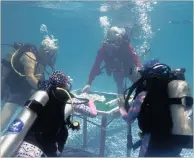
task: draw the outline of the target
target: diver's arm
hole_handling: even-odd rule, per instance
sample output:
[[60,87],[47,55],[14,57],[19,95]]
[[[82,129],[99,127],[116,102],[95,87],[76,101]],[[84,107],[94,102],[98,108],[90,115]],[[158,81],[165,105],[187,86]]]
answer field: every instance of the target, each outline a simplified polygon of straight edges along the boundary
[[142,143],[140,144],[142,144],[140,148],[139,155],[138,157],[145,157],[146,151],[147,151],[151,136],[151,134],[149,133],[144,133],[144,134],[142,138]]
[[141,106],[143,102],[146,95],[146,92],[142,91],[144,92],[142,92],[139,94],[137,96],[133,102],[130,108],[129,109],[127,119],[130,123],[133,123],[138,116],[141,109]]
[[139,111],[137,107],[135,107],[134,103],[135,102],[131,103],[130,108],[128,112],[127,114],[127,112],[124,107],[125,106],[120,106],[119,108],[121,115],[124,121],[125,120],[127,123],[132,124],[134,122],[138,115],[140,110]]
[[[85,115],[89,117],[95,117],[97,115],[97,111],[96,106],[93,100],[89,99],[89,102],[84,103],[83,100],[76,98],[76,96],[74,94],[70,93],[71,99],[71,100],[69,99],[66,104],[66,106],[65,115],[68,115],[73,113],[72,108],[72,105],[70,105],[71,101],[72,100],[74,107],[75,112],[77,112]],[[71,111],[68,111],[70,110],[71,108]],[[64,117],[66,118],[68,116]],[[69,110],[67,110],[68,108]]]
[[74,104],[73,106],[75,107],[72,107],[71,102],[71,100],[69,99],[66,104],[65,106],[64,113],[64,118],[67,122],[68,117],[72,115],[73,113],[73,109],[76,112],[83,114],[89,117],[94,117],[98,114],[97,113],[96,107],[93,101],[91,100],[89,100],[89,103],[80,103],[84,101],[82,101],[76,98],[72,98],[72,100]]
[[101,72],[100,66],[103,60],[103,48],[102,48],[98,51],[96,59],[93,66],[89,76],[88,83],[88,85],[91,85],[94,80],[96,76],[98,76]]
[[127,120],[126,119],[128,114],[124,107],[125,102],[123,97],[121,97],[118,101],[119,106],[119,110],[122,117],[126,122]]
[[73,97],[73,102],[75,103],[79,103],[81,104],[75,104],[74,109],[76,110],[74,111],[85,115],[89,117],[93,117],[97,116],[97,110],[95,105],[93,101],[91,100],[88,101],[90,102],[83,104],[85,103],[81,103],[82,102],[84,102],[78,99],[74,98]]
[[133,123],[139,114],[139,113],[141,109],[142,101],[143,103],[146,93],[147,92],[141,92],[136,98],[130,105],[129,111],[127,112],[124,107],[124,103],[120,104],[120,108],[119,108],[123,119],[128,123]]
[[30,52],[26,52],[21,58],[20,60],[24,67],[25,75],[26,75],[26,79],[33,88],[36,89],[37,87],[38,79],[35,77],[34,72],[35,74],[36,58],[34,54]]

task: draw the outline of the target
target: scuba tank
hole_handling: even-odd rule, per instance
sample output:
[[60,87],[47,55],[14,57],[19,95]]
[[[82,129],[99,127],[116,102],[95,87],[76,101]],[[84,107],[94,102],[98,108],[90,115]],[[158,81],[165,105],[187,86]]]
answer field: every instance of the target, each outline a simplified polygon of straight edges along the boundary
[[178,80],[173,80],[175,81],[171,81],[168,85],[168,92],[169,98],[174,100],[174,104],[173,101],[170,105],[170,108],[173,125],[172,132],[172,139],[173,145],[177,147],[184,148],[193,149],[193,126],[192,119],[190,119],[188,114],[192,111],[193,103],[193,99],[191,96],[190,92],[190,88],[186,81]]
[[71,104],[66,104],[65,108],[64,109],[64,113],[65,121],[73,112],[73,108]]
[[[145,67],[140,70],[141,78],[125,91],[124,96],[127,90],[128,94],[125,101],[125,108],[127,111],[130,107],[128,103],[129,98],[135,89],[136,90],[134,98],[143,91],[147,91],[147,93],[141,107],[141,110],[138,117],[138,121],[139,127],[143,133],[146,132],[163,139],[161,136],[165,136],[164,138],[165,142],[160,141],[158,142],[166,144],[165,148],[171,147],[180,148],[193,148],[193,127],[191,122],[185,115],[186,110],[191,110],[193,103],[193,98],[190,96],[189,87],[185,79],[184,71],[186,71],[184,68],[172,70],[168,65],[162,64],[156,62],[151,66]],[[154,88],[160,85],[161,87],[158,93],[159,88]],[[161,154],[157,152],[158,156]],[[158,99],[158,105],[156,102]],[[153,139],[158,139],[157,137]]]
[[[185,114],[191,110],[192,110],[193,99],[192,98],[190,95],[190,89],[187,83],[187,82],[180,80],[173,80],[175,81],[171,81],[168,85],[168,92],[169,98],[175,98],[177,101],[176,105],[175,103],[170,105],[171,114],[173,123],[172,134],[181,135],[193,135],[193,124],[190,124],[188,117]],[[177,100],[178,98],[179,100],[179,101]]]
[[42,107],[46,105],[49,100],[49,96],[48,96],[47,92],[43,91],[36,91],[26,103],[25,106],[21,112],[18,116],[12,123],[8,128],[7,133],[1,143],[1,157],[8,157],[13,156],[13,155],[16,151],[21,143],[25,137],[28,131],[29,130],[36,119],[37,118],[37,114]]

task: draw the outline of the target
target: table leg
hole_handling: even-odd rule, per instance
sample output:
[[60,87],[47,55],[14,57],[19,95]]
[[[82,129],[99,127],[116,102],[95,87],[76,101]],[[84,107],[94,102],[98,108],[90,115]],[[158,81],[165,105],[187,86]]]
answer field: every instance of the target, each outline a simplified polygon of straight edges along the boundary
[[100,151],[99,156],[102,157],[104,156],[105,149],[106,135],[106,131],[107,121],[107,117],[106,116],[102,116],[101,124],[101,128],[100,131],[101,129],[100,143]]
[[83,147],[85,148],[87,145],[87,116],[83,116]]

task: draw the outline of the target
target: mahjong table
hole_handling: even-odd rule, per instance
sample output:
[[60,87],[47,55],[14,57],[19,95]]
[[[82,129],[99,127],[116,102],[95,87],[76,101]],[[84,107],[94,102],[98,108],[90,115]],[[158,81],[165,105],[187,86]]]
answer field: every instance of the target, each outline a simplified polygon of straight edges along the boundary
[[[118,99],[118,94],[116,93],[111,93],[95,91],[91,91],[87,93],[90,94],[96,94],[102,96],[104,96],[106,100],[104,102],[96,101],[95,102],[98,114],[97,115],[101,117],[101,123],[100,125],[87,119],[87,116],[75,114],[75,116],[77,116],[83,119],[83,146],[86,147],[87,145],[87,124],[88,122],[99,127],[100,127],[100,143],[99,152],[99,156],[102,157],[104,156],[105,149],[106,135],[106,131],[108,126],[114,119],[116,117],[120,116],[119,112]],[[81,90],[75,90],[71,92],[76,95],[80,95],[82,93]],[[113,118],[112,120],[108,122],[108,118],[109,116],[113,116]]]

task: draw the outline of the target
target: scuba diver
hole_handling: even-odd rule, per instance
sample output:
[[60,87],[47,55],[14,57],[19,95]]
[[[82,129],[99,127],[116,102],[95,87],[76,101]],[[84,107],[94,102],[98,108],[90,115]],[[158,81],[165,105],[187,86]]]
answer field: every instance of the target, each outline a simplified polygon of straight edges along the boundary
[[[19,105],[23,105],[25,102],[37,88],[37,84],[39,80],[44,79],[45,71],[47,72],[45,68],[49,65],[53,70],[56,58],[58,48],[55,42],[49,38],[45,38],[41,43],[39,50],[37,50],[36,46],[29,44],[24,44],[15,42],[13,46],[14,50],[13,52],[7,54],[1,61],[1,95],[1,99],[5,101],[5,103],[1,109],[1,129],[4,129],[15,112]],[[4,94],[8,91],[8,95]]]
[[[189,118],[192,110],[193,100],[191,96],[189,87],[185,79],[184,73],[186,69],[178,69],[172,70],[168,65],[162,64],[157,60],[151,60],[143,66],[143,68],[139,71],[141,75],[140,79],[133,84],[130,88],[126,89],[124,96],[124,101],[121,97],[120,104],[120,111],[123,118],[130,126],[132,122],[137,118],[139,127],[142,132],[140,135],[142,139],[141,142],[141,146],[139,156],[142,157],[180,157],[180,154],[183,148],[188,148],[193,149],[193,124],[191,119]],[[130,97],[134,90],[135,90],[134,98],[130,105],[128,101]],[[127,98],[125,95],[128,90]]]
[[[94,81],[95,77],[101,74],[102,74],[102,69],[105,69],[108,76],[114,75],[113,76],[117,86],[118,95],[123,93],[125,88],[124,81],[125,77],[129,78],[132,83],[134,83],[138,78],[138,74],[137,69],[142,66],[140,61],[138,57],[135,53],[132,46],[130,44],[130,38],[125,28],[112,27],[108,30],[106,40],[104,41],[102,46],[99,50],[93,66],[89,76],[89,79],[87,85],[83,88],[83,92],[87,92],[90,88],[93,81]],[[101,65],[104,60],[104,65],[102,68]]]
[[[79,122],[71,122],[71,116],[77,105],[80,104],[87,106],[90,104],[89,100],[82,98],[75,98],[73,94],[70,94],[71,84],[66,76],[63,72],[59,71],[54,71],[49,78],[49,80],[39,81],[38,86],[38,90],[42,90],[48,92],[49,100],[45,106],[38,111],[38,116],[25,137],[23,142],[20,146],[16,153],[16,157],[59,157],[63,150],[65,144],[68,137],[68,128],[75,130],[80,130]],[[71,107],[69,108],[69,113],[67,108]],[[79,102],[76,101],[79,100]]]

